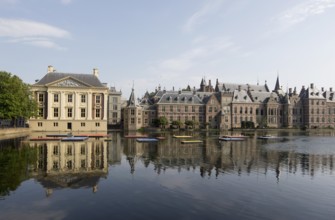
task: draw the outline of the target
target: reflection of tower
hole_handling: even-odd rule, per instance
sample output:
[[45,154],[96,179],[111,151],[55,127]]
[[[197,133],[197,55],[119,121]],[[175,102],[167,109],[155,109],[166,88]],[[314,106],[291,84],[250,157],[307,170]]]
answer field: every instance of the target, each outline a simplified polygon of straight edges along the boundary
[[134,157],[127,157],[127,159],[129,163],[131,169],[130,173],[131,171],[131,174],[133,174],[135,170],[135,164]]
[[99,186],[95,185],[93,187],[93,193],[96,193],[98,191],[98,187]]

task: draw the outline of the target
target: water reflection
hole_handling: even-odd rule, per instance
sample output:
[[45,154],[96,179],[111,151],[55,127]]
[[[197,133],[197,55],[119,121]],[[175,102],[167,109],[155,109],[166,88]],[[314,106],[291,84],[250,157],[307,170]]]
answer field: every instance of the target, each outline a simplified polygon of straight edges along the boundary
[[37,159],[36,164],[33,169],[30,169],[31,173],[35,178],[46,190],[46,195],[49,196],[54,192],[52,191],[62,188],[72,188],[74,189],[83,187],[87,188],[91,188],[94,193],[98,190],[97,186],[100,178],[106,178],[108,173],[107,152],[107,147],[103,141],[68,142],[52,141],[47,142],[29,142],[30,147],[37,149]]
[[124,138],[122,133],[116,132],[111,134],[111,141],[91,139],[83,142],[64,142],[58,141],[36,142],[29,142],[16,139],[1,141],[0,164],[1,196],[8,195],[10,191],[14,191],[21,181],[33,177],[45,188],[46,195],[50,196],[57,189],[69,188],[73,189],[82,188],[89,188],[95,193],[98,189],[98,183],[101,178],[107,178],[109,166],[127,166],[130,173],[134,174],[138,166],[148,167],[152,165],[156,174],[162,174],[168,169],[180,171],[197,171],[201,177],[218,177],[225,174],[248,175],[253,173],[273,176],[279,182],[281,174],[286,173],[309,175],[313,177],[317,174],[322,173],[332,174],[334,166],[335,138],[331,136],[285,133],[280,135],[285,138],[264,141],[256,138],[257,134],[251,134],[246,141],[226,142],[218,142],[218,134],[192,133],[195,138],[203,140],[204,143],[182,144],[180,139],[175,138],[169,133],[159,134],[166,138],[154,143],[141,143],[132,138]]

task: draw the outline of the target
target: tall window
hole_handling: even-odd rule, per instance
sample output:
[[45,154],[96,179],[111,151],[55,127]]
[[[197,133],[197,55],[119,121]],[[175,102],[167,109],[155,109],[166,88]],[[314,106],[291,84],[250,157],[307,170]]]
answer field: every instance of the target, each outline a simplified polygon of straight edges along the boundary
[[38,97],[39,102],[43,102],[44,100],[44,94],[39,94]]
[[81,108],[81,116],[82,118],[86,117],[86,109],[85,108]]
[[54,117],[58,117],[59,115],[59,109],[58,108],[54,108]]
[[59,95],[58,94],[54,94],[54,102],[57,103],[59,102]]
[[101,96],[96,96],[96,104],[100,104],[101,102]]
[[100,109],[96,109],[96,113],[95,111],[96,115],[95,113],[96,118],[100,118],[100,111],[101,113]]
[[72,103],[73,99],[73,94],[68,94],[68,102],[71,103]]
[[68,108],[68,116],[69,118],[72,117],[72,108]]
[[45,116],[44,115],[44,109],[43,108],[39,108],[38,112],[38,116],[41,117]]
[[117,103],[118,100],[117,97],[113,97],[112,101],[113,99],[113,103]]
[[85,103],[86,101],[86,95],[83,95],[82,93],[81,98],[81,103]]

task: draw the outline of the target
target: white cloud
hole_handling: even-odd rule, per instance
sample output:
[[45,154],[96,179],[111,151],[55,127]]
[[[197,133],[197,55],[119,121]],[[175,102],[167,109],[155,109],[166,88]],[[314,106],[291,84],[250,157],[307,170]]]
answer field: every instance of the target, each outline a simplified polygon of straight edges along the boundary
[[284,30],[290,27],[305,21],[307,19],[312,16],[324,13],[326,10],[335,6],[335,0],[309,0],[311,1],[307,1],[285,11],[274,20],[279,23],[281,30]]
[[22,42],[41,47],[60,49],[63,47],[58,46],[54,41],[55,38],[62,39],[71,37],[68,31],[43,23],[33,21],[25,20],[8,19],[0,18],[0,37],[9,38],[9,42],[17,43]]
[[65,5],[71,4],[72,2],[72,0],[61,0],[61,3]]
[[190,16],[186,22],[183,27],[183,31],[186,32],[190,32],[194,30],[196,26],[197,26],[203,23],[207,20],[207,16],[214,14],[219,10],[222,5],[224,1],[220,0],[209,0],[211,1],[207,1],[205,5],[199,10],[195,12],[192,16]]

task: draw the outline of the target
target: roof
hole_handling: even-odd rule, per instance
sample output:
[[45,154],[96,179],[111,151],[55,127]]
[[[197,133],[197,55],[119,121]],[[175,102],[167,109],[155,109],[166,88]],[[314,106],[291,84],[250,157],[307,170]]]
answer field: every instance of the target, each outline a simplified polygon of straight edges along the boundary
[[165,93],[158,102],[157,104],[167,104],[171,103],[176,104],[203,104],[201,100],[197,95],[192,92],[185,93],[185,92],[183,93]]
[[245,84],[227,83],[219,83],[217,84],[219,91],[226,92],[232,92],[235,90],[241,89],[242,90],[258,91],[261,92],[269,92],[269,90],[266,84],[264,85],[259,85]]
[[71,78],[92,87],[105,87],[100,81],[97,77],[92,74],[81,74],[67,73],[53,72],[49,72],[40,80],[36,83],[33,85],[45,85],[65,79]]
[[235,90],[233,94],[233,98],[232,102],[235,103],[252,103],[252,101],[248,94],[246,90]]

